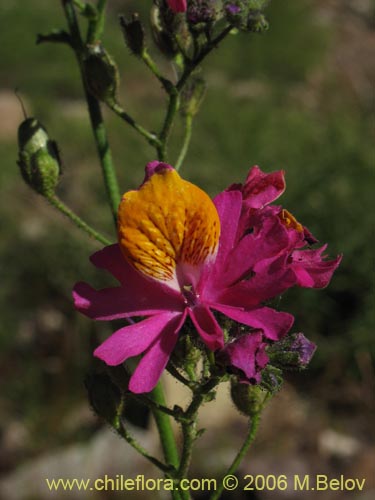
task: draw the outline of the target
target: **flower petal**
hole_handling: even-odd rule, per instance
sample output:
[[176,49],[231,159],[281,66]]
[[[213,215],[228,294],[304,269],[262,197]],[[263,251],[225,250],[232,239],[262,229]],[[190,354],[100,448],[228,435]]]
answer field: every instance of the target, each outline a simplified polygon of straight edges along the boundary
[[125,193],[119,206],[118,227],[120,248],[130,264],[146,276],[166,283],[170,286],[179,289],[179,284],[176,272],[176,263],[197,268],[216,254],[220,231],[220,221],[214,204],[206,193],[190,182],[183,180],[173,168],[163,163],[157,164],[153,161],[146,169],[146,177],[139,190]]
[[198,305],[188,310],[188,311],[193,323],[202,339],[209,349],[213,351],[223,347],[224,343],[224,339],[223,332],[215,317],[208,307],[204,305]]
[[137,323],[119,329],[106,340],[94,351],[94,355],[102,360],[108,365],[115,366],[120,364],[129,358],[139,355],[151,346],[157,338],[169,332],[170,328],[175,329],[176,322],[181,318],[181,313],[163,313],[149,318]]
[[73,290],[73,297],[76,309],[87,316],[97,320],[112,320],[136,316],[144,316],[162,313],[166,311],[175,311],[180,312],[184,309],[184,304],[182,295],[169,294],[163,290],[159,290],[159,293],[150,286],[150,291],[146,285],[142,290],[133,289],[130,285],[126,290],[124,287],[106,288],[101,290],[96,290],[86,283],[81,282],[76,284]]
[[187,0],[167,0],[168,5],[173,12],[176,13],[181,13],[186,11],[187,9]]
[[248,311],[233,307],[226,306],[219,304],[211,304],[211,307],[219,311],[234,320],[257,329],[262,329],[265,337],[272,340],[278,340],[284,336],[290,329],[294,321],[294,318],[291,314],[280,312],[268,307],[262,307]]
[[325,245],[320,248],[312,250],[295,250],[292,254],[292,268],[296,275],[298,285],[310,288],[323,288],[327,286],[331,279],[334,271],[339,265],[343,256],[339,256],[332,260],[324,262],[322,254],[328,245]]
[[178,337],[178,333],[186,316],[184,315],[175,318],[167,324],[159,338],[151,345],[138,364],[129,382],[129,390],[134,393],[146,393],[151,391],[156,385],[161,376],[163,371],[167,364],[170,356],[176,344]]
[[269,360],[265,350],[266,345],[262,339],[262,332],[258,330],[234,339],[225,346],[218,356],[219,362],[222,360],[224,364],[230,367],[233,371],[238,373],[241,382],[259,383],[261,379],[261,370],[265,367]]
[[269,174],[263,173],[258,166],[254,166],[250,170],[245,182],[242,188],[244,203],[247,207],[254,208],[260,208],[270,203],[278,198],[285,191],[285,186],[284,171],[282,170],[273,172]]

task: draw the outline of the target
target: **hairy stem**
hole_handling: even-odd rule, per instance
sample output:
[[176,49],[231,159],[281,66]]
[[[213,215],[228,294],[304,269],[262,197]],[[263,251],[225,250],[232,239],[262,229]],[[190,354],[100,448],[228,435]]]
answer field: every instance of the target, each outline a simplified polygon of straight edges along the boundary
[[117,223],[117,212],[121,197],[110,148],[99,102],[87,89],[82,62],[85,48],[81,35],[74,8],[71,0],[62,0],[62,3],[72,39],[73,46],[80,68],[82,81],[89,112],[90,119],[96,145],[101,165],[108,198],[115,224]]
[[[225,476],[234,474],[238,468],[241,462],[245,456],[250,446],[254,440],[256,435],[260,420],[261,412],[260,411],[250,418],[248,432],[245,439],[243,444],[232,463],[226,472]],[[224,482],[219,480],[217,490],[210,496],[210,500],[218,500],[223,492],[224,486]]]
[[48,201],[52,205],[71,220],[76,226],[104,245],[108,245],[112,243],[104,236],[90,226],[84,221],[61,201],[56,195],[52,195],[47,197]]

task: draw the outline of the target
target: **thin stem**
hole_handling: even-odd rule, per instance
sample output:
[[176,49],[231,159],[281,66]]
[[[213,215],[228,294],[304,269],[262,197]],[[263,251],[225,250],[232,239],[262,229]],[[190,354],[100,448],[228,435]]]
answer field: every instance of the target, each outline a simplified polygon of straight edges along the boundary
[[85,48],[82,39],[74,8],[71,0],[62,0],[62,4],[64,9],[72,40],[74,49],[80,68],[82,81],[89,112],[90,119],[100,161],[108,198],[112,212],[115,224],[117,220],[117,212],[121,197],[117,179],[113,164],[111,152],[103,119],[99,102],[88,90],[86,84],[82,61]]
[[[230,466],[226,472],[225,476],[234,474],[245,456],[249,448],[253,441],[254,441],[259,424],[260,420],[261,410],[250,419],[249,424],[249,429],[244,442],[241,448]],[[224,481],[219,481],[217,490],[210,496],[210,500],[217,500],[219,499],[224,488]]]
[[167,366],[167,371],[175,378],[180,382],[191,389],[192,391],[195,389],[195,385],[194,381],[193,383],[182,375],[175,366],[171,363],[170,362]]
[[185,130],[183,143],[179,156],[175,165],[175,169],[178,171],[182,165],[187,153],[189,146],[191,138],[192,132],[192,125],[193,119],[192,115],[188,114],[187,114],[185,118]]
[[157,148],[157,147],[161,146],[161,143],[157,137],[157,136],[140,125],[127,113],[125,111],[117,102],[113,101],[111,102],[107,102],[107,104],[114,113],[127,123],[148,140],[151,145]]
[[176,416],[175,412],[166,406],[163,405],[146,396],[147,395],[139,395],[129,392],[128,395],[129,396],[134,399],[138,401],[145,406],[154,411],[159,411],[164,413],[169,416],[174,417]]
[[138,442],[129,432],[126,428],[121,418],[122,413],[124,405],[124,398],[122,398],[117,410],[117,414],[112,424],[114,428],[122,438],[123,438],[139,453],[157,467],[161,470],[167,474],[170,472],[170,468],[156,458],[151,455],[146,449],[141,446]]
[[101,243],[105,245],[112,244],[109,240],[94,229],[90,226],[84,221],[61,201],[56,195],[52,195],[47,197],[47,199],[51,205],[52,205],[56,208],[71,220],[76,226],[84,231],[92,237]]
[[160,82],[165,90],[169,93],[172,84],[168,79],[164,78],[159,69],[157,65],[150,55],[146,49],[142,51],[141,57],[142,59],[146,65]]
[[233,28],[233,26],[229,25],[203,48],[201,52],[194,58],[191,64],[186,66],[185,70],[182,75],[176,86],[177,90],[181,90],[186,82],[190,75],[194,70],[211,51],[218,46],[218,45],[230,32]]
[[162,130],[159,135],[160,145],[157,149],[159,161],[167,161],[167,148],[168,140],[170,135],[174,120],[176,114],[178,110],[180,101],[179,94],[178,90],[173,86],[170,91],[169,97],[169,101],[167,111],[164,122]]

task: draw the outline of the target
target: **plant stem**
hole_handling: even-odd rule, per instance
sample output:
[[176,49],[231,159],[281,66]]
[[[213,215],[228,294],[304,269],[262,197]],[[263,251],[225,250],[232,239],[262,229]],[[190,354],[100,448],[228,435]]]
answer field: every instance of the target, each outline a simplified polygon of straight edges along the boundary
[[102,235],[90,226],[84,221],[61,201],[56,195],[52,195],[47,197],[47,199],[51,205],[52,205],[56,208],[71,220],[76,226],[84,231],[92,237],[101,243],[105,245],[110,245],[111,243],[107,238]]
[[161,133],[160,131],[159,138],[161,144],[157,147],[158,157],[159,161],[167,161],[167,147],[168,141],[173,124],[176,113],[178,111],[180,99],[179,96],[179,92],[176,87],[172,87],[170,90],[168,107]]
[[180,79],[176,85],[177,90],[180,91],[183,87],[190,75],[194,70],[211,51],[227,36],[233,28],[233,26],[229,25],[220,33],[214,39],[207,43],[200,53],[195,57],[191,63],[187,65]]
[[150,144],[156,148],[160,146],[161,144],[159,140],[156,135],[150,132],[140,125],[128,114],[124,110],[117,102],[113,101],[114,102],[107,102],[107,104],[112,111],[131,126],[138,132],[147,139]]
[[[170,417],[164,413],[154,408],[153,411],[154,416],[158,429],[161,440],[164,456],[167,463],[168,464],[177,468],[179,464],[179,458],[177,448],[170,421]],[[161,382],[159,382],[150,395],[151,399],[157,404],[164,406],[166,406],[166,403]]]
[[[226,472],[225,476],[234,474],[245,456],[250,446],[255,438],[258,427],[260,422],[261,410],[250,419],[249,424],[249,429],[244,442],[241,448],[230,466]],[[218,500],[224,488],[224,485],[223,481],[219,481],[218,487],[216,491],[210,496],[210,500]]]
[[74,8],[71,0],[62,0],[62,3],[72,39],[74,49],[80,68],[82,82],[88,107],[91,124],[99,156],[108,199],[112,212],[115,224],[117,224],[117,212],[121,197],[116,175],[113,164],[111,152],[103,119],[99,102],[88,90],[86,84],[82,61],[85,48],[82,39]]
[[175,165],[175,169],[178,171],[182,165],[187,153],[189,146],[191,138],[192,130],[192,123],[193,119],[192,115],[188,114],[185,118],[185,131],[183,143],[179,156]]
[[169,467],[148,453],[129,432],[126,428],[121,418],[124,406],[124,398],[122,398],[117,410],[117,414],[112,424],[112,425],[117,432],[122,437],[139,453],[157,467],[161,470],[167,474],[170,472]]
[[163,77],[158,67],[146,49],[142,51],[141,57],[142,59],[146,65],[160,82],[165,90],[169,92],[172,84],[169,80]]

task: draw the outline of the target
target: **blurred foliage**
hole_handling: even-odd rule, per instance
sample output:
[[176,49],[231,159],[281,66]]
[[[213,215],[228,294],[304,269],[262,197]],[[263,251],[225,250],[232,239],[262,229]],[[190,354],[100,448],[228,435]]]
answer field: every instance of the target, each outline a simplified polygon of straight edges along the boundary
[[[310,75],[327,71],[326,55],[334,43],[332,30],[318,23],[312,1],[274,0],[267,9],[271,28],[264,36],[232,35],[211,57],[203,69],[209,84],[207,96],[194,127],[192,145],[182,172],[186,177],[205,188],[213,195],[231,183],[243,181],[250,166],[257,164],[265,171],[285,168],[288,188],[281,202],[323,242],[328,241],[330,255],[344,254],[343,261],[328,290],[293,290],[283,297],[280,306],[296,315],[295,331],[302,331],[320,345],[309,375],[300,375],[303,385],[324,378],[328,384],[356,383],[360,378],[356,354],[369,351],[374,354],[371,275],[372,267],[371,225],[374,153],[370,135],[370,116],[361,101],[348,94],[344,83],[331,71],[316,85]],[[75,314],[69,294],[75,281],[82,279],[101,285],[105,278],[89,264],[88,257],[99,246],[88,240],[23,184],[15,163],[17,152],[15,141],[5,139],[0,143],[2,162],[0,177],[2,196],[1,216],[3,237],[0,242],[0,313],[1,417],[25,419],[35,439],[35,447],[67,438],[55,429],[71,402],[84,398],[83,378],[93,361],[90,354],[96,340],[96,326]],[[62,198],[90,223],[114,238],[110,213],[107,207],[75,61],[68,48],[52,44],[34,45],[36,34],[64,26],[64,21],[59,2],[3,0],[0,4],[2,61],[0,80],[4,88],[20,87],[29,113],[37,116],[60,146],[64,165],[64,174],[59,191]],[[137,7],[145,17],[147,3],[111,1],[104,43],[117,60],[122,78],[121,99],[126,109],[149,127],[157,130],[161,122],[164,97],[153,78],[125,48],[117,21],[117,13]],[[111,143],[122,190],[134,187],[142,180],[144,164],[155,156],[149,146],[115,117],[106,112]],[[177,154],[182,132],[178,125],[174,132],[172,159]],[[165,71],[172,72],[167,62],[159,61]]]

